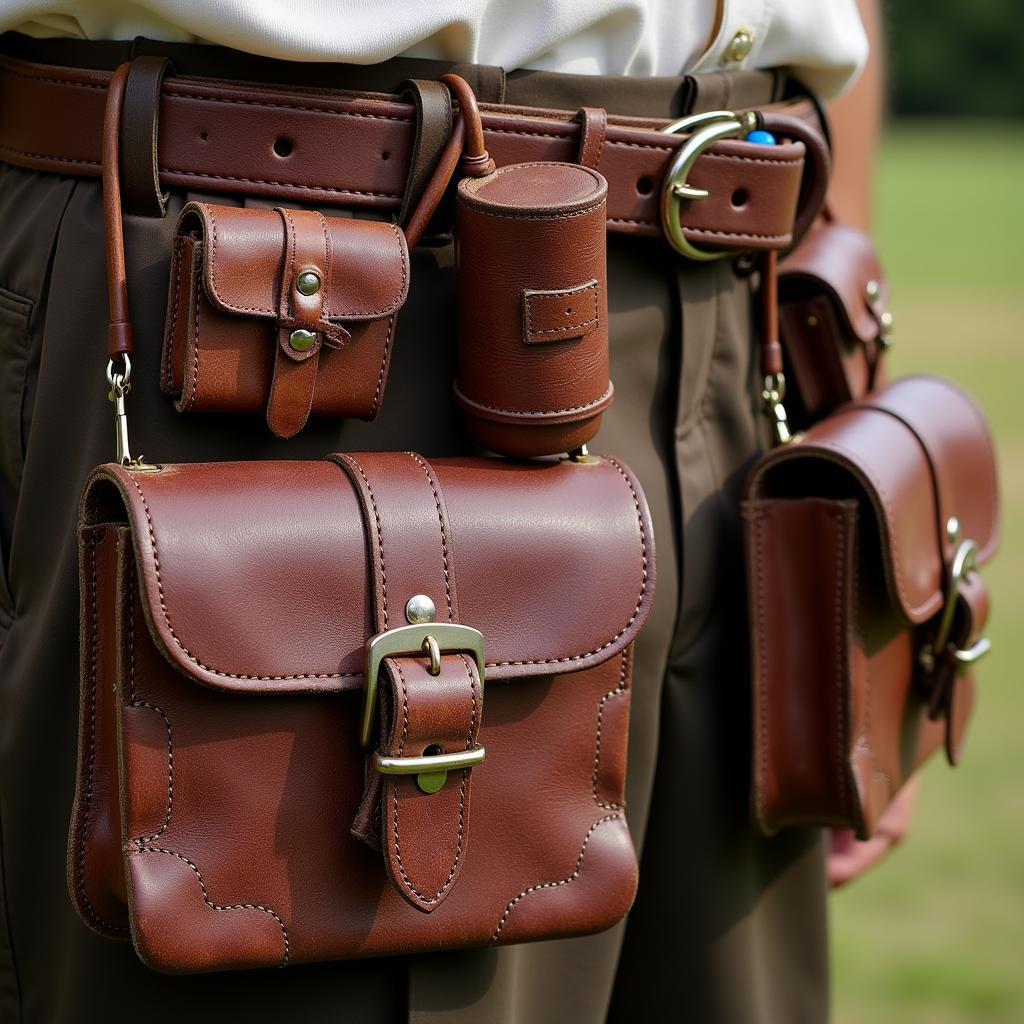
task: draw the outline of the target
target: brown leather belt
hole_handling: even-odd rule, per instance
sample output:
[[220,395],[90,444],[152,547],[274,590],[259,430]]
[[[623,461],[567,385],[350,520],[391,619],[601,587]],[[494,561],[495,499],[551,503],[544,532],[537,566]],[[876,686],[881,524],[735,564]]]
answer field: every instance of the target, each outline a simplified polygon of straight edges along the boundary
[[[160,85],[158,164],[161,185],[201,191],[281,197],[310,202],[398,211],[402,204],[415,138],[415,107],[384,94],[363,94],[168,76]],[[608,179],[608,228],[615,233],[661,235],[661,196],[668,167],[687,136],[663,133],[661,120],[631,117],[588,118],[577,112],[481,104],[487,148],[499,165],[543,160],[577,161],[582,155]],[[709,194],[683,203],[679,216],[685,237],[694,244],[732,249],[784,249],[816,211],[807,196],[823,192],[823,186],[810,188],[804,174],[808,149],[825,151],[805,129],[775,146],[760,146],[737,140],[718,141],[699,154],[688,173],[686,183]],[[39,64],[0,56],[0,158],[22,168],[99,178],[101,125],[110,72]],[[827,156],[813,151],[819,177]],[[811,104],[786,111],[806,116]]]

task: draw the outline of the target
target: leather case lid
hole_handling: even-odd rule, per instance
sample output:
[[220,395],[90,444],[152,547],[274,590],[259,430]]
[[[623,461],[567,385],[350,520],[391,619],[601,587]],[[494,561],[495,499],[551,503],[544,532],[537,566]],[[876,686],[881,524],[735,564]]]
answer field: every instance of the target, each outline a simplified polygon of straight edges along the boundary
[[[855,338],[866,345],[877,340],[880,330],[878,318],[872,307],[872,301],[879,310],[887,307],[889,287],[873,244],[866,234],[849,226],[831,222],[820,222],[814,226],[801,243],[781,264],[779,270],[779,299],[782,304],[824,291],[832,297],[835,310],[850,341]],[[873,301],[866,292],[870,281],[877,282],[879,295]]]
[[777,449],[758,466],[747,487],[750,498],[821,496],[847,496],[825,493],[831,486],[828,465],[837,466],[852,477],[873,510],[878,523],[886,582],[893,605],[910,625],[925,622],[943,609],[946,575],[957,545],[946,536],[946,523],[957,516],[963,539],[973,539],[978,547],[977,561],[981,565],[995,553],[999,532],[997,478],[994,451],[986,423],[971,399],[954,384],[931,376],[916,376],[901,379],[861,401],[845,406],[813,427],[800,442]]
[[[209,687],[246,692],[338,692],[361,688],[366,641],[374,633],[370,559],[359,500],[346,472],[332,461],[169,465],[157,473],[134,473],[114,464],[98,468],[86,486],[82,523],[127,521],[131,529],[147,621],[158,646],[179,669]],[[654,546],[647,506],[633,474],[614,459],[603,458],[591,466],[562,462],[520,464],[496,459],[432,460],[451,525],[450,541],[459,593],[460,621],[484,633],[488,681],[571,672],[611,659],[635,638],[648,613],[654,590]]]
[[[275,210],[240,208],[193,202],[183,208],[177,230],[180,235],[192,233],[203,239],[202,266],[204,287],[212,303],[225,312],[248,316],[277,317],[283,276],[302,267],[289,267],[282,216]],[[329,267],[325,267],[325,318],[333,322],[376,319],[394,314],[406,300],[409,278],[409,258],[405,237],[397,226],[384,222],[323,217],[324,232],[328,239]]]

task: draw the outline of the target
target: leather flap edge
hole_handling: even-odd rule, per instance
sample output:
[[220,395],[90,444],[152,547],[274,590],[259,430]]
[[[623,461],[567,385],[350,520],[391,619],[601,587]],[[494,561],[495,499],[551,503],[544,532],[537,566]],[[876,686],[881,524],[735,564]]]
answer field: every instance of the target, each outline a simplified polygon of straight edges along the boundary
[[901,379],[861,401],[847,405],[813,427],[800,442],[776,449],[755,466],[746,488],[750,498],[815,495],[828,486],[824,463],[836,466],[853,478],[874,512],[882,541],[882,559],[890,598],[909,624],[923,623],[943,609],[947,571],[958,545],[947,535],[946,526],[952,516],[959,520],[962,538],[976,541],[978,564],[983,564],[994,555],[999,539],[998,485],[994,450],[986,422],[974,403],[956,384],[924,375]]
[[[194,234],[203,240],[202,263],[204,288],[211,302],[222,311],[244,316],[277,318],[285,261],[285,231],[281,216],[276,210],[222,206],[192,201],[183,208],[175,234]],[[375,320],[395,314],[406,301],[409,283],[409,255],[404,234],[396,225],[387,222],[319,216],[323,224],[330,266],[323,268],[326,319],[333,322]]]
[[[877,340],[881,332],[877,311],[888,307],[889,286],[872,241],[862,232],[849,226],[836,223],[822,222],[815,226],[796,249],[781,264],[779,270],[779,300],[781,305],[802,300],[814,293],[825,293],[831,298],[842,328],[850,337],[850,344],[855,339],[866,345]],[[873,281],[878,285],[878,293],[873,299],[868,293],[868,284]]]
[[[137,473],[116,465],[98,467],[87,484],[82,507],[82,524],[127,520],[131,529],[148,625],[156,644],[174,665],[199,683],[218,689],[254,693],[340,692],[361,689],[366,640],[375,633],[368,543],[357,495],[343,470],[331,461],[168,465],[156,473]],[[478,459],[432,460],[451,522],[450,542],[458,575],[461,621],[484,633],[487,681],[571,673],[608,660],[634,640],[649,612],[655,585],[654,543],[648,509],[637,480],[619,461],[604,457],[595,465]],[[392,594],[389,599],[402,606],[410,595]]]

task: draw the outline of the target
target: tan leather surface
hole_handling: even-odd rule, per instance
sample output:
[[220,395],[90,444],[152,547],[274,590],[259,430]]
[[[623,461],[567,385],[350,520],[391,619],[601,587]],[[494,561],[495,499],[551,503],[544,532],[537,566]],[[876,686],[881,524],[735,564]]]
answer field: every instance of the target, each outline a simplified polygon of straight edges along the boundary
[[[308,413],[373,419],[381,405],[393,343],[396,313],[406,299],[409,281],[408,251],[401,230],[387,223],[331,218],[305,211],[245,209],[190,202],[182,212],[174,245],[164,343],[162,387],[176,397],[179,410],[253,412],[268,408],[268,421],[276,434],[289,437],[303,427]],[[315,271],[324,285],[313,297],[302,296],[295,286],[300,273]],[[296,327],[317,334],[313,349],[296,353],[287,341]]]
[[606,181],[599,173],[575,164],[537,163],[506,166],[486,177],[461,181],[458,193],[458,365],[455,394],[472,435],[484,448],[518,457],[565,452],[591,440],[599,428],[601,415],[614,394],[609,380],[605,230]]
[[[952,763],[958,757],[974,696],[973,674],[957,674],[946,652],[938,654],[933,672],[922,667],[918,654],[934,639],[949,592],[949,570],[957,546],[945,535],[948,518],[958,516],[963,537],[977,542],[979,566],[993,555],[998,539],[998,503],[994,455],[987,427],[973,403],[956,386],[936,378],[914,376],[895,383],[821,421],[797,443],[779,448],[760,461],[750,478],[745,509],[754,678],[754,818],[766,833],[792,825],[843,825],[868,838],[887,804],[922,761],[945,743]],[[951,640],[966,648],[983,633],[989,604],[980,575],[974,572],[959,592],[959,609]]]
[[[78,803],[95,808],[72,835],[71,862],[101,856],[108,830],[94,812],[115,795],[96,781],[119,779],[128,906],[120,908],[98,875],[91,886],[119,930],[130,920],[134,946],[150,966],[169,971],[200,971],[521,941],[601,930],[625,914],[636,887],[636,863],[622,810],[631,644],[649,608],[655,566],[646,509],[633,479],[614,462],[518,466],[487,460],[427,463],[415,455],[348,456],[345,470],[330,463],[210,464],[139,475],[110,465],[95,474],[83,508],[82,593],[95,596],[98,638],[117,638],[117,660],[85,658],[82,699],[115,690],[121,743],[98,731],[93,758],[85,745]],[[193,628],[171,633],[165,612],[201,623],[219,606],[221,622],[205,621],[205,640],[235,645],[235,657],[297,657],[345,663],[336,639],[347,632],[360,647],[382,621],[401,625],[409,588],[438,597],[438,615],[484,629],[489,663],[486,696],[469,658],[445,653],[440,676],[430,676],[424,656],[397,656],[388,661],[391,724],[381,748],[405,757],[422,744],[486,745],[487,759],[431,796],[419,791],[411,777],[385,781],[380,812],[384,855],[348,834],[364,790],[364,755],[357,738],[362,694],[350,684],[237,677],[226,687],[195,663],[166,656]],[[91,541],[120,529],[135,542],[96,560]],[[628,589],[637,605],[626,623],[620,622],[620,594]],[[123,575],[124,604],[111,599],[111,576]],[[548,644],[545,663],[531,656],[530,639]],[[372,575],[367,547],[378,547],[382,572]],[[565,656],[565,646],[593,646],[588,655]],[[263,584],[251,575],[257,564],[274,575]],[[519,532],[511,555],[506,537],[513,521]],[[375,532],[363,534],[363,515],[374,520]],[[308,496],[297,518],[294,495]],[[590,638],[618,630],[604,645]],[[363,480],[359,498],[348,474]]]
[[[415,135],[414,107],[387,97],[368,98],[322,91],[314,95],[279,88],[168,78],[163,83],[160,116],[160,178],[162,186],[397,210],[402,206]],[[782,249],[790,245],[804,165],[804,144],[785,141],[771,149],[726,139],[698,159],[690,177],[691,185],[710,189],[709,199],[687,204],[682,216],[685,234],[695,244]],[[35,65],[5,57],[0,62],[0,156],[14,164],[66,174],[99,175],[99,130],[108,72]],[[668,163],[685,137],[660,134],[661,121],[610,117],[601,146],[592,141],[586,157],[609,180],[608,229],[651,236],[660,235],[659,197]],[[581,128],[576,112],[502,108],[482,104],[486,148],[498,165],[538,161],[575,162],[579,157]],[[343,125],[345,145],[323,144]],[[274,144],[283,139],[291,146],[286,157],[275,152]],[[748,199],[742,208],[733,205],[733,197],[742,191]]]

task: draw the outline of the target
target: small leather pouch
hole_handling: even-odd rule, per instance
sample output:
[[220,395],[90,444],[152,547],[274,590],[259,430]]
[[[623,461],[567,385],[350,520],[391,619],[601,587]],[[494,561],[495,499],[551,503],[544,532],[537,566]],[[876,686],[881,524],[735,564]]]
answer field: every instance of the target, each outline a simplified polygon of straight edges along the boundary
[[483,177],[464,179],[458,187],[458,373],[454,391],[472,437],[487,450],[518,457],[547,455],[574,450],[591,440],[599,429],[602,414],[612,401],[613,388],[609,378],[606,267],[606,181],[598,172],[581,165],[539,162],[509,165]]
[[310,414],[373,420],[380,408],[394,339],[396,315],[407,297],[410,261],[405,236],[390,223],[325,217],[316,212],[280,208],[272,210],[231,207],[192,202],[183,209],[175,233],[161,376],[161,389],[175,397],[178,411],[264,412],[273,433],[288,438],[303,428]]
[[953,384],[931,377],[909,377],[842,408],[812,428],[802,440],[775,449],[754,466],[744,507],[752,632],[755,723],[753,806],[755,821],[766,834],[787,826],[844,826],[866,839],[900,787],[929,755],[944,745],[950,764],[958,761],[975,691],[973,664],[990,646],[983,637],[989,602],[980,569],[996,550],[998,534],[997,480],[993,449],[987,426],[975,405]]
[[888,312],[889,288],[872,241],[866,234],[852,227],[825,218],[816,223],[796,249],[780,264],[778,278],[780,340],[784,351],[787,382],[787,409],[794,428],[806,428],[845,402],[864,397],[870,390],[883,384],[883,356],[889,344],[892,319]]
[[180,465],[149,469],[101,466],[87,484],[81,514],[82,674],[79,774],[68,861],[71,893],[82,918],[100,933],[131,938],[143,961],[164,972],[195,972],[485,946],[595,932],[618,922],[632,903],[638,871],[623,808],[633,645],[654,598],[654,549],[646,503],[635,477],[613,458],[521,464],[485,459],[436,460],[399,454],[332,455],[326,461]]

